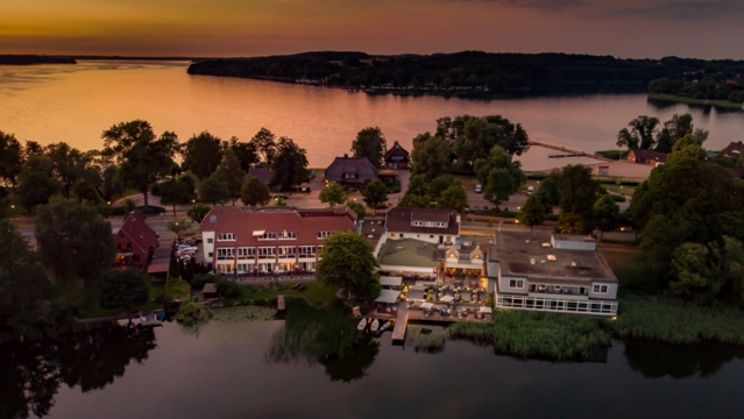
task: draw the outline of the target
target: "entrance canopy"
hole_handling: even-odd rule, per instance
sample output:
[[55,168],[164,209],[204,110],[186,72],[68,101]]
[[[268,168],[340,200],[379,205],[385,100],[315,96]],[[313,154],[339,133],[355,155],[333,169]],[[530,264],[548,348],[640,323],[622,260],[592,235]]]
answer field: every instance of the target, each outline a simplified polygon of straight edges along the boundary
[[383,289],[380,293],[380,295],[376,298],[375,302],[385,304],[395,304],[398,300],[400,295],[400,291],[391,290],[387,289]]
[[402,277],[398,276],[380,276],[380,285],[384,287],[386,286],[389,287],[400,287],[402,284]]

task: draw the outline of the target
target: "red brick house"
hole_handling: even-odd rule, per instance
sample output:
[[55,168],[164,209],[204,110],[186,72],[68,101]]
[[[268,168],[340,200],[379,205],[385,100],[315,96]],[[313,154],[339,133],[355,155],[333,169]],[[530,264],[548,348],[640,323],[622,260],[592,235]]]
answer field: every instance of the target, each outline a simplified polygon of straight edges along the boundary
[[144,268],[148,263],[153,251],[159,246],[158,236],[146,222],[143,218],[131,212],[125,219],[123,224],[119,229],[114,231],[114,240],[117,251],[115,266],[132,266],[140,268]]
[[655,165],[659,163],[665,163],[667,158],[667,154],[651,150],[637,149],[635,150],[631,150],[626,157],[628,161],[633,162],[638,164],[642,164]]

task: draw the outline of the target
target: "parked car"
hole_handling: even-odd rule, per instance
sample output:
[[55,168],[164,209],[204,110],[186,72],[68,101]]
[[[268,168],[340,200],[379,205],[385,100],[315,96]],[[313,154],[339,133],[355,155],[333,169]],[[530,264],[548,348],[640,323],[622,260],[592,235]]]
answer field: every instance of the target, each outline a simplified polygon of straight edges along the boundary
[[527,195],[532,195],[530,194],[534,193],[534,186],[528,186],[527,191]]
[[289,195],[284,193],[279,193],[281,194],[276,194],[274,197],[274,199],[282,199],[284,200],[289,199]]
[[480,183],[475,186],[475,192],[478,193],[482,193],[483,191],[482,185]]

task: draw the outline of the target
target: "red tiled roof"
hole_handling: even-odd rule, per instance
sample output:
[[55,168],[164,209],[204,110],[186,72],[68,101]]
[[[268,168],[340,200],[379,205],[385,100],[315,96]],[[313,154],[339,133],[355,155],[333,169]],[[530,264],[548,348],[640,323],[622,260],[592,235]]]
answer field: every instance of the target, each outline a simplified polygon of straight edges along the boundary
[[128,238],[132,245],[138,248],[145,255],[152,249],[156,249],[159,245],[158,236],[152,228],[150,228],[143,218],[131,212],[126,218],[123,224],[119,230],[119,232]]
[[[202,232],[213,231],[217,234],[222,233],[233,233],[237,234],[236,242],[229,242],[237,246],[308,245],[317,245],[322,243],[323,238],[318,238],[318,232],[353,231],[356,219],[355,214],[347,209],[309,209],[275,208],[251,209],[247,208],[224,206],[219,206],[212,209],[202,221],[200,225]],[[281,236],[284,232],[296,234],[296,239],[283,239],[279,237],[275,240],[259,240],[256,235],[258,231],[274,232]]]
[[721,154],[727,157],[737,157],[743,153],[744,153],[744,144],[741,140],[737,142],[732,142],[725,148],[721,152]]

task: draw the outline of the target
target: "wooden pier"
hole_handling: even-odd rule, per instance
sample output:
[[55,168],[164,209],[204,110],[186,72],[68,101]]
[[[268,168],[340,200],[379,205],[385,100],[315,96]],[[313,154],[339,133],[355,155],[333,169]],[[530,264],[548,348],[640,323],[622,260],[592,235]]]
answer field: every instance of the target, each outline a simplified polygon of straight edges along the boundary
[[568,147],[538,141],[530,140],[529,145],[533,146],[537,146],[553,150],[561,151],[566,154],[560,155],[553,155],[548,157],[588,157],[597,160],[611,162],[609,161],[615,161],[604,156],[598,154],[586,152],[581,150],[572,149]]
[[396,320],[392,335],[392,344],[403,344],[405,341],[408,319],[409,315],[407,306],[406,306],[405,302],[399,304],[397,314]]

